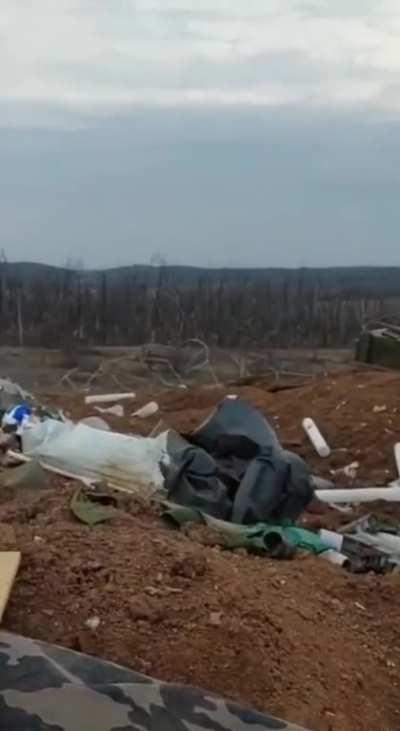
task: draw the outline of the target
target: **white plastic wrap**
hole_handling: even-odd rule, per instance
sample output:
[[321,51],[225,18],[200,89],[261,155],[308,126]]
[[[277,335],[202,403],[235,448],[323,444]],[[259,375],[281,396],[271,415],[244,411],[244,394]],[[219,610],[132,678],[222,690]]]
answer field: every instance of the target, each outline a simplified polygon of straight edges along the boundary
[[139,483],[159,488],[163,486],[163,478],[160,468],[160,463],[167,460],[166,447],[167,431],[154,438],[140,438],[112,432],[101,431],[80,423],[76,424],[47,419],[36,426],[25,430],[22,436],[23,453],[29,457],[34,457],[44,461],[48,465],[96,480],[105,479],[111,484],[127,488],[132,485],[134,490]]

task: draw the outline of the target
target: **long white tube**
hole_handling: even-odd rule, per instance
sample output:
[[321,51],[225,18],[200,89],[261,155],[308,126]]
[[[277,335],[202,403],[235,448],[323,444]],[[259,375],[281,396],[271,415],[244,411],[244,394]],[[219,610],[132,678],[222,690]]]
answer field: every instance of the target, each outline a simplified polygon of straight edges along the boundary
[[85,404],[104,403],[110,403],[127,399],[132,399],[136,398],[136,395],[133,391],[128,393],[91,395],[85,397]]
[[382,550],[395,554],[400,555],[400,536],[389,534],[384,532],[380,532],[372,535],[364,532],[363,530],[355,534],[355,538],[359,537],[364,543],[368,543],[369,545],[373,545]]
[[317,490],[314,495],[323,502],[332,504],[349,503],[363,503],[372,502],[378,500],[382,500],[390,502],[400,502],[400,486],[393,486],[385,488],[373,487],[366,488]]
[[320,457],[326,458],[330,455],[331,451],[327,443],[318,428],[314,421],[310,418],[304,418],[302,424],[303,428],[308,437],[316,450]]

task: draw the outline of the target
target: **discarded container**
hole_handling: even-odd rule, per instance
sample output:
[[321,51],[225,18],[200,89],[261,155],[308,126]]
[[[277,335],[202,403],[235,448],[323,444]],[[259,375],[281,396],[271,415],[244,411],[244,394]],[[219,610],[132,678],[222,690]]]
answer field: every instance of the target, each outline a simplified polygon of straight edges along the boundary
[[133,391],[128,393],[110,394],[97,395],[85,396],[85,404],[106,403],[110,403],[123,400],[132,399],[136,399],[136,395]]
[[20,404],[5,413],[2,420],[2,425],[3,429],[9,427],[15,428],[17,434],[21,434],[24,428],[30,420],[32,413],[32,409],[28,406],[24,404]]
[[325,458],[329,456],[331,452],[330,448],[316,425],[314,421],[310,418],[305,418],[302,423],[303,428],[308,437],[319,455],[321,457]]
[[153,401],[148,403],[140,409],[133,413],[132,416],[138,418],[148,418],[156,414],[159,410],[159,405]]

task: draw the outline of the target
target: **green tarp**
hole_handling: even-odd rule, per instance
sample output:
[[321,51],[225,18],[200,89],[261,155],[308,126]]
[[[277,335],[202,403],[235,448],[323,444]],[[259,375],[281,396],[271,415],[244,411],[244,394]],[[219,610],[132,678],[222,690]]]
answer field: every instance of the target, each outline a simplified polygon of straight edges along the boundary
[[179,528],[187,524],[201,524],[206,525],[218,533],[225,547],[230,549],[239,548],[244,548],[250,551],[261,553],[277,558],[292,558],[297,549],[307,551],[319,555],[330,548],[322,542],[318,534],[294,525],[271,525],[263,523],[258,523],[254,525],[244,525],[223,521],[212,517],[199,510],[164,502],[164,518]]

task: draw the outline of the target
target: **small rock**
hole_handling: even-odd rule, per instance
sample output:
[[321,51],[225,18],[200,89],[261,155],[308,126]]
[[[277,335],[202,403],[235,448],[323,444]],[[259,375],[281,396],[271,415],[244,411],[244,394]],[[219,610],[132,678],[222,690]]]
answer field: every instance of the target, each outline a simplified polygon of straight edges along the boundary
[[366,609],[365,606],[358,602],[356,602],[355,601],[354,606],[361,611],[364,611],[365,613]]
[[180,560],[177,560],[173,565],[171,569],[171,574],[185,577],[191,579],[198,577],[204,576],[206,569],[206,559],[201,555],[197,556],[187,556]]
[[85,626],[91,630],[93,631],[97,630],[100,624],[100,619],[98,616],[94,616],[89,618],[85,621]]
[[209,618],[209,625],[217,627],[221,626],[222,620],[222,612],[211,612]]
[[131,619],[138,622],[147,622],[154,623],[159,622],[162,618],[162,611],[160,607],[154,606],[153,607],[145,597],[137,597],[130,602],[128,610]]

